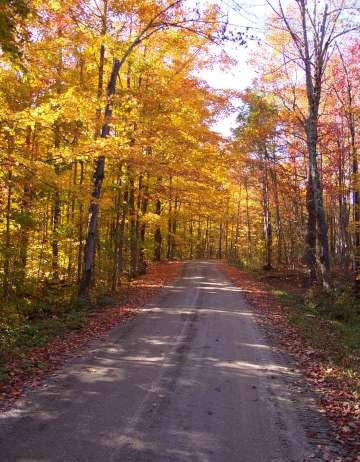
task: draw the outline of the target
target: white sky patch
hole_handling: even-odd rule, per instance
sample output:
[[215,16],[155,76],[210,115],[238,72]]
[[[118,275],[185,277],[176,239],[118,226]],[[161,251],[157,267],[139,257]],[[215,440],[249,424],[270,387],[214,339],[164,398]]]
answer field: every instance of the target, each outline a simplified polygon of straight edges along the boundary
[[[223,70],[219,66],[201,71],[198,75],[208,83],[212,87],[217,90],[222,89],[229,89],[241,91],[249,87],[256,74],[255,70],[247,63],[249,57],[252,53],[256,53],[258,45],[256,40],[249,40],[246,45],[226,43],[224,47],[226,52],[238,62],[230,69]],[[238,30],[244,32],[249,27],[248,34],[259,38],[263,35],[264,25],[264,21],[271,11],[266,2],[248,5],[241,3],[244,9],[238,12],[231,8],[232,0],[223,0],[221,3],[229,18],[229,24],[233,25],[234,31]],[[233,114],[224,118],[213,125],[213,129],[225,136],[230,136],[235,125],[236,118],[237,114]],[[201,0],[200,3],[206,2]]]

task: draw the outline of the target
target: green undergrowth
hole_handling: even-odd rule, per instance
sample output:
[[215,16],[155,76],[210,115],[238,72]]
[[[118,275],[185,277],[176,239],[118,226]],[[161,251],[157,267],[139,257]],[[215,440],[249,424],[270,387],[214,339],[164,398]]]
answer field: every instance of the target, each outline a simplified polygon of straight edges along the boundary
[[240,257],[242,258],[237,258],[229,259],[228,261],[231,265],[236,267],[242,270],[250,272],[256,271],[257,266],[256,264],[245,257]]
[[[279,290],[267,284],[272,293],[284,304],[290,322],[298,327],[303,335],[310,343],[314,347],[320,350],[329,361],[342,367],[345,374],[352,378],[360,373],[360,298],[349,289],[335,289],[329,292],[313,289],[306,291],[301,295],[293,293],[289,290]],[[357,378],[357,388],[360,384]]]
[[[9,372],[6,368],[6,363],[10,360],[24,357],[22,368],[26,370],[34,367],[33,363],[26,360],[26,351],[30,348],[41,347],[58,337],[63,337],[67,332],[79,330],[84,327],[88,320],[98,312],[115,305],[124,302],[125,292],[117,296],[111,296],[105,293],[97,292],[91,302],[80,298],[74,299],[63,297],[45,297],[40,301],[23,298],[18,300],[14,299],[2,307],[0,314],[0,383],[8,378]],[[40,369],[47,366],[37,363],[36,367]]]

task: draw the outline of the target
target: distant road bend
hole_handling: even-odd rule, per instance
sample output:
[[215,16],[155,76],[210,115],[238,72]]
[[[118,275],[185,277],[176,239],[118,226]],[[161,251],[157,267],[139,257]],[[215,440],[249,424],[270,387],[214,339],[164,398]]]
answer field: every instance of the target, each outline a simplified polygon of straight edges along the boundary
[[314,442],[307,437],[311,425],[322,426],[323,419],[299,385],[299,377],[286,357],[275,351],[262,334],[251,308],[245,301],[240,289],[231,284],[217,269],[213,261],[186,262],[181,276],[174,284],[163,289],[145,310],[126,324],[113,329],[105,340],[92,344],[81,357],[74,358],[56,376],[49,379],[45,387],[29,392],[24,401],[0,417],[0,462],[7,462],[193,462],[298,462],[319,460],[314,455]]

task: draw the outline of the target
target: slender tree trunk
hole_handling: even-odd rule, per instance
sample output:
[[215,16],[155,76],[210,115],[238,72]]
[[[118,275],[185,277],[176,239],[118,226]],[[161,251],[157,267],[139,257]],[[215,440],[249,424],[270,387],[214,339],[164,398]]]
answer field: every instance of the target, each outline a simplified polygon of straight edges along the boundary
[[129,211],[130,219],[129,217],[130,225],[130,262],[129,275],[130,279],[134,278],[137,274],[138,253],[137,230],[136,221],[135,198],[135,185],[134,180],[133,173],[129,173]]
[[329,213],[328,221],[329,225],[329,245],[330,253],[333,259],[336,259],[337,249],[336,240],[337,242],[337,237],[335,227],[335,216]]
[[322,284],[325,289],[330,288],[330,257],[328,235],[328,227],[325,214],[325,210],[323,202],[323,196],[322,189],[320,185],[320,180],[318,175],[316,181],[317,185],[316,192],[317,208],[316,206],[318,227],[318,237],[320,256],[319,260],[322,279]]
[[208,216],[207,218],[207,225],[208,231],[206,241],[206,252],[207,258],[212,258],[213,254],[213,249],[211,237],[212,227],[212,222],[210,218]]
[[281,266],[282,260],[283,236],[282,222],[281,217],[279,199],[278,182],[276,168],[276,163],[275,152],[272,157],[272,162],[273,164],[271,169],[270,167],[270,171],[274,193],[275,207],[276,234],[277,236],[277,264]]
[[235,235],[235,239],[234,248],[235,246],[234,253],[234,259],[238,261],[240,257],[239,252],[239,239],[240,223],[241,203],[241,190],[239,187],[239,196],[237,201],[237,205],[236,224]]
[[245,184],[246,202],[246,211],[247,227],[247,231],[248,251],[248,255],[249,261],[251,264],[252,260],[252,249],[251,224],[249,206],[248,180],[246,176],[245,180]]
[[[345,156],[340,154],[338,169],[338,191],[339,191],[337,199],[338,205],[338,222],[339,226],[338,239],[338,243],[335,242],[335,250],[333,258],[337,258],[344,271],[350,270],[350,256],[349,252],[350,246],[350,242],[348,230],[350,217],[349,212],[348,198],[345,174],[346,169],[345,164]],[[345,152],[345,147],[342,140],[338,140],[338,149],[340,153]],[[333,225],[334,229],[333,234],[336,235],[336,220],[334,214],[334,220]]]
[[177,217],[179,201],[177,194],[175,197],[174,206],[174,210],[172,219],[171,234],[171,248],[170,259],[172,259],[176,258],[177,254],[177,249],[176,245],[177,245],[176,241],[177,227]]
[[145,244],[146,224],[144,218],[147,212],[148,204],[148,196],[149,180],[148,176],[144,178],[143,193],[141,201],[141,212],[140,235],[140,240],[139,263],[139,274],[145,274],[146,270],[145,249]]
[[[89,207],[89,214],[87,236],[84,254],[83,275],[80,284],[79,295],[83,297],[88,297],[92,279],[93,266],[95,254],[96,244],[97,225],[99,210],[99,202],[105,171],[105,156],[98,156],[96,163],[96,167],[93,179],[94,179],[94,186],[92,194],[92,198],[93,198]],[[105,122],[102,128],[101,137],[105,138],[109,135],[110,129],[109,123],[112,115],[111,102],[111,98],[115,93],[117,76],[120,68],[120,63],[115,57],[113,64],[112,70],[107,90],[107,96],[108,98],[105,110]]]
[[[51,244],[52,252],[52,280],[56,282],[59,280],[59,229],[61,216],[61,212],[60,193],[59,186],[56,186],[55,190],[53,194],[52,217],[52,240]],[[54,144],[55,152],[58,152],[60,145],[60,129],[59,122],[55,122],[54,129]],[[59,164],[55,158],[55,165],[54,169],[57,176],[59,176],[60,172]]]
[[204,253],[204,257],[205,255],[207,259],[208,258],[210,257],[210,246],[209,225],[209,218],[207,215],[206,220],[205,234]]
[[[99,57],[98,75],[97,98],[98,107],[96,110],[96,122],[94,136],[96,140],[101,134],[101,108],[100,104],[103,96],[104,78],[105,52],[105,46],[102,42],[100,46]],[[107,32],[107,26],[108,4],[108,0],[102,0],[103,8],[101,20],[101,37],[104,38]]]
[[[70,229],[69,249],[68,262],[68,276],[71,280],[74,271],[73,264],[73,244],[75,236],[74,229],[75,211],[76,201],[76,197],[74,191],[69,192],[69,202],[68,221],[68,225]],[[75,159],[73,166],[73,172],[71,180],[72,182],[72,186],[75,188],[77,184],[77,174],[78,164]]]
[[189,233],[190,237],[189,242],[189,258],[192,259],[193,259],[193,223],[192,214],[190,217]]
[[309,171],[309,178],[307,182],[306,201],[308,216],[307,227],[307,231],[305,239],[305,255],[304,259],[309,271],[309,281],[310,285],[314,284],[317,279],[316,247],[316,218],[315,201],[313,187],[313,182],[310,177],[311,175],[311,171]]
[[[78,284],[80,283],[82,271],[83,251],[83,219],[84,209],[82,199],[79,202],[79,220],[78,237],[79,247],[78,252],[77,275],[77,280]],[[82,191],[82,188],[84,176],[84,165],[83,161],[80,161],[80,174],[79,183],[80,191]]]
[[168,223],[167,244],[167,260],[171,259],[172,253],[172,235],[171,237],[172,229],[172,176],[170,176],[169,181],[169,195],[168,216]]
[[[11,232],[10,227],[11,213],[12,191],[12,180],[13,182],[12,173],[12,160],[10,155],[9,157],[9,165],[7,179],[7,188],[5,220],[5,241],[4,264],[3,269],[4,267],[3,291],[4,299],[6,300],[10,297],[11,279]],[[13,143],[11,140],[11,144]]]
[[128,208],[129,194],[127,189],[124,190],[123,199],[123,204],[122,213],[119,231],[118,252],[118,271],[120,275],[123,273],[124,269],[124,255],[123,249],[124,251],[125,232],[126,218],[128,212]]
[[264,270],[272,270],[272,230],[271,215],[269,195],[269,189],[268,156],[267,150],[266,146],[264,150],[263,165],[263,221],[264,231],[265,253],[265,259]]
[[196,243],[196,259],[201,258],[201,222],[199,218],[197,224]]
[[218,255],[217,257],[218,259],[222,259],[222,243],[223,225],[222,220],[220,220],[219,228],[219,232],[218,249]]
[[[160,222],[161,210],[161,201],[159,196],[156,200],[155,212],[158,217],[159,221],[156,225],[154,237],[154,260],[157,261],[161,261],[161,252],[162,238]],[[159,188],[160,190],[161,178],[162,177],[158,177],[157,182],[158,195],[160,193]]]
[[121,214],[123,206],[122,201],[122,163],[119,167],[119,172],[116,184],[116,190],[114,203],[115,211],[115,222],[113,225],[113,240],[114,244],[113,259],[113,269],[111,277],[111,289],[114,293],[117,289],[119,276],[119,268],[120,238],[120,224]]
[[[20,231],[19,253],[18,268],[19,277],[18,278],[18,286],[21,290],[24,284],[26,277],[26,269],[28,257],[29,238],[30,226],[30,212],[32,197],[32,189],[29,174],[26,174],[24,181],[24,185],[22,197],[21,208],[22,214],[27,218],[22,220]],[[32,152],[35,139],[35,134],[32,135],[32,130],[30,125],[27,130],[25,145],[25,150],[30,160],[32,160]]]
[[229,228],[228,217],[227,219],[229,212],[229,204],[227,204],[226,210],[225,229],[225,258],[228,259],[229,254],[229,248],[228,250],[229,244]]

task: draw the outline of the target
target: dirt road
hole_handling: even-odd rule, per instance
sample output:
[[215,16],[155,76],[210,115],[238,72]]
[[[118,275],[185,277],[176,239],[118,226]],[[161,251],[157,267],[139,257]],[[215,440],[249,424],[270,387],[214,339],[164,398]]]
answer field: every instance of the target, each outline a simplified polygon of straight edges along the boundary
[[242,296],[240,289],[230,284],[211,261],[185,263],[182,275],[174,285],[166,288],[144,311],[125,325],[114,329],[104,341],[95,343],[81,356],[74,359],[42,388],[31,392],[12,410],[0,417],[0,462],[45,462],[52,461],[61,462],[166,462],[281,462],[315,460],[315,442],[306,435],[326,433],[324,420],[301,384],[301,377],[295,372],[291,363],[270,345],[257,325],[255,315]]

